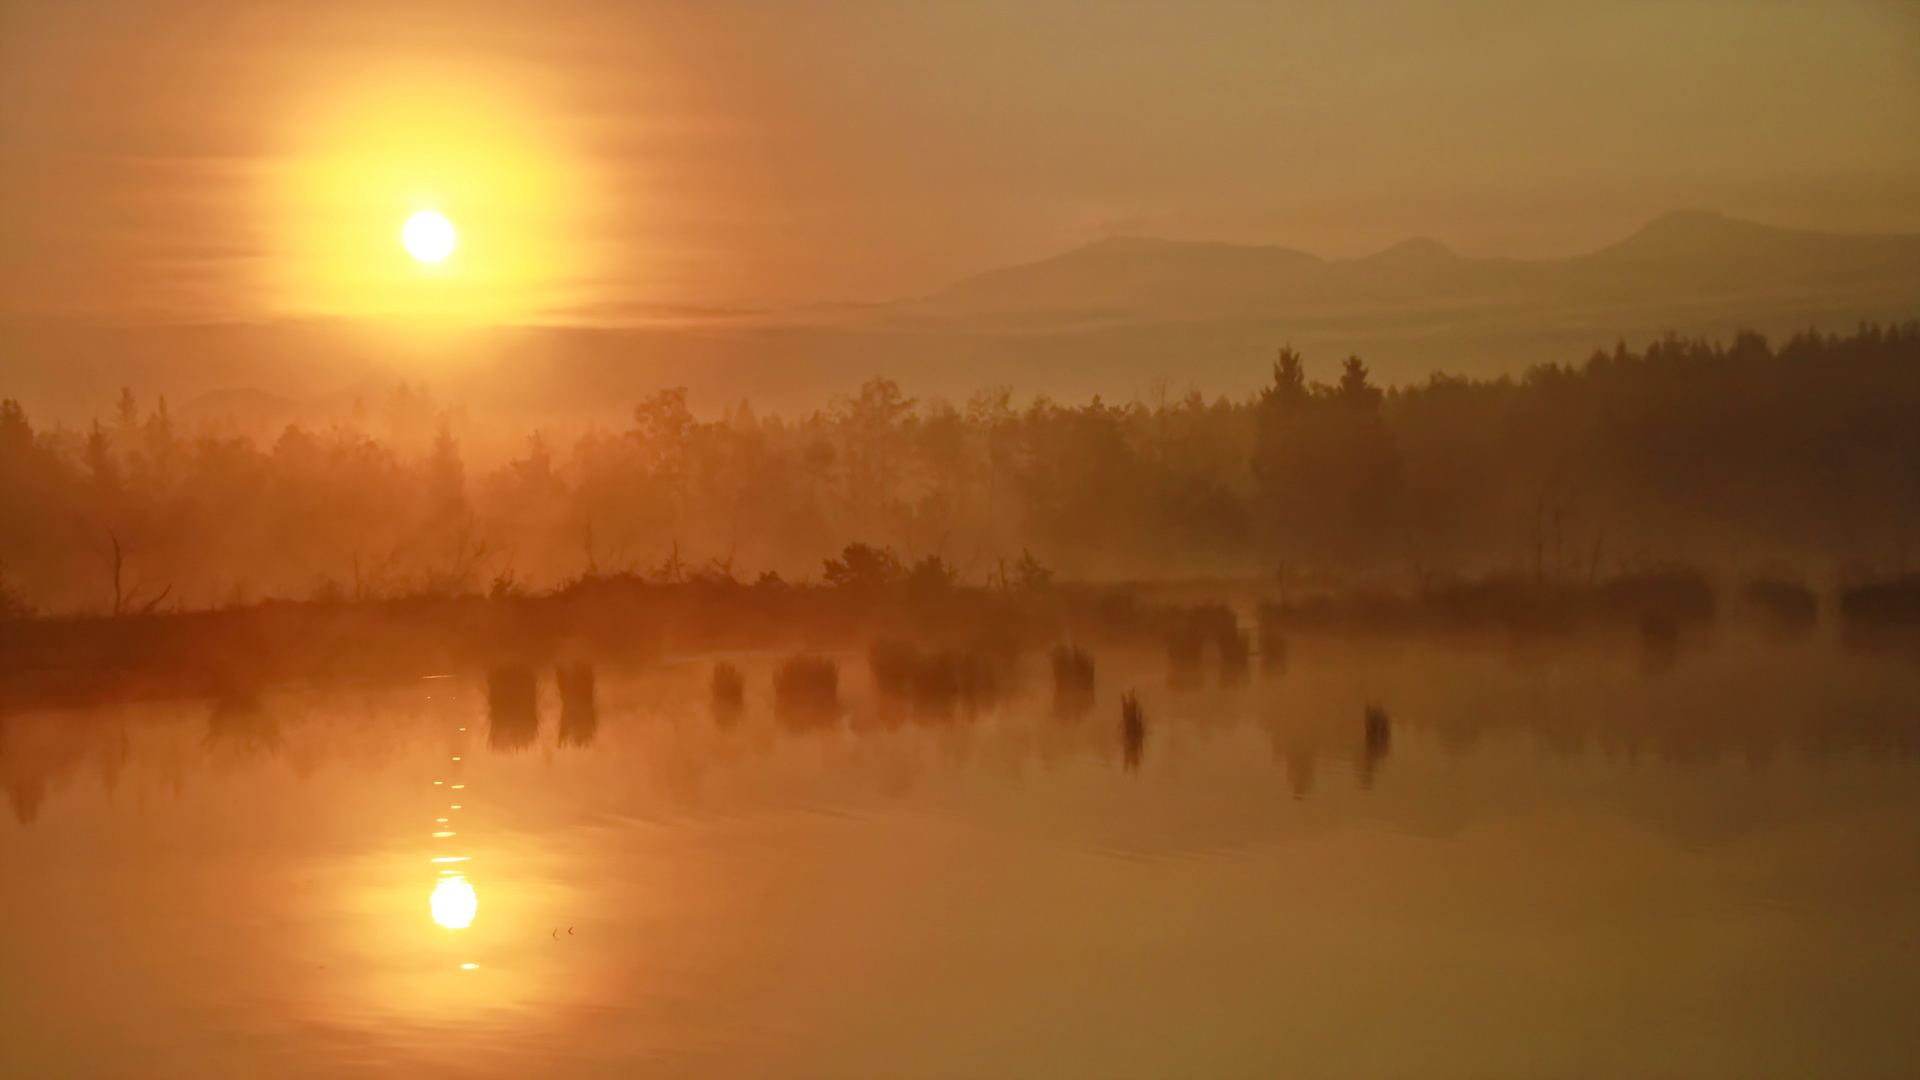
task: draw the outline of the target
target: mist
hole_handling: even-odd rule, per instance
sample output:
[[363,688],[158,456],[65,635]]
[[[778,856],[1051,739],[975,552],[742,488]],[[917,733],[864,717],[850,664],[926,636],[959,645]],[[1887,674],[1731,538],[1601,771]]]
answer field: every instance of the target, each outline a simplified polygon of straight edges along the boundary
[[331,418],[251,437],[215,420],[187,421],[129,389],[87,428],[36,428],[18,402],[5,403],[1,499],[7,579],[16,603],[54,611],[120,612],[163,594],[174,609],[279,598],[380,599],[415,591],[445,594],[552,587],[610,572],[676,581],[692,576],[817,578],[821,562],[855,541],[942,562],[976,586],[1028,553],[1072,580],[1267,576],[1283,569],[1340,573],[1592,575],[1625,567],[1692,563],[1731,572],[1778,565],[1824,582],[1902,568],[1920,537],[1911,411],[1920,407],[1920,331],[1911,323],[1839,336],[1801,335],[1774,346],[1752,333],[1724,343],[1669,338],[1491,380],[1436,376],[1421,385],[1381,388],[1358,356],[1336,365],[1282,348],[1259,392],[1236,398],[1162,392],[1146,400],[1064,402],[988,386],[962,400],[916,399],[882,377],[848,389],[825,408],[783,416],[744,399],[716,413],[695,413],[683,388],[661,388],[635,405],[625,420],[575,432],[527,431],[494,455],[465,448],[476,420],[404,382]]
[[1017,1077],[1902,1076],[1920,1059],[1920,375],[1920,8],[1876,0],[1369,0],[753,0],[0,0],[0,1075],[103,1077]]

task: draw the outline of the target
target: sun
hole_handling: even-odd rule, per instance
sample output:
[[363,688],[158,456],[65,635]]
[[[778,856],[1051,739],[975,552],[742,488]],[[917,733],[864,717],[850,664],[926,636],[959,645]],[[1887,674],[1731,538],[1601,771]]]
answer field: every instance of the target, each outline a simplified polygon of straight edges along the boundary
[[409,254],[422,263],[438,263],[448,257],[456,246],[457,234],[451,222],[443,215],[434,211],[420,211],[408,218],[401,231],[402,244]]
[[603,256],[601,231],[593,224],[602,201],[582,146],[537,94],[523,99],[496,73],[437,68],[369,73],[351,86],[330,88],[288,113],[284,149],[262,176],[259,212],[272,255],[260,265],[273,308],[288,315],[350,318],[410,329],[537,323],[588,302]]

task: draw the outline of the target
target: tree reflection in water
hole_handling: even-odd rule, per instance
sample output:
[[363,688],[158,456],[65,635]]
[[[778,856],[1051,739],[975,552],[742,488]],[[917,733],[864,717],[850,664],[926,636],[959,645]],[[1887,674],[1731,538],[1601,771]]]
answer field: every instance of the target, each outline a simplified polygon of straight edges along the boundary
[[[708,772],[776,751],[774,739],[815,740],[824,748],[874,744],[868,754],[904,753],[917,729],[998,760],[1068,761],[1118,754],[1123,768],[1136,769],[1144,760],[1148,716],[1170,756],[1190,741],[1251,723],[1270,740],[1272,762],[1294,797],[1314,794],[1320,758],[1351,762],[1359,787],[1381,783],[1381,765],[1407,738],[1460,757],[1489,739],[1522,740],[1546,753],[1703,764],[1728,756],[1758,763],[1789,755],[1816,759],[1849,753],[1878,758],[1920,755],[1920,729],[1906,703],[1920,697],[1920,666],[1898,656],[1863,657],[1840,649],[1721,646],[1649,675],[1634,653],[1510,658],[1497,653],[1325,641],[1294,635],[1286,679],[1168,692],[1149,681],[1121,710],[1118,728],[1077,724],[1061,705],[1063,665],[1080,694],[1096,661],[1115,673],[1145,674],[1165,662],[1156,649],[1073,650],[1072,656],[1030,656],[1008,676],[1009,695],[988,707],[956,710],[939,724],[899,726],[879,688],[838,686],[836,656],[742,659],[725,664],[596,669],[595,693],[611,684],[674,732],[688,768]],[[0,715],[0,783],[19,822],[32,822],[64,781],[87,771],[112,779],[157,751],[160,733],[177,720],[193,732],[190,750],[168,749],[164,768],[180,770],[197,755],[225,770],[288,757],[302,770],[318,767],[346,745],[372,748],[402,737],[391,717],[410,708],[402,687],[320,685],[212,700],[79,710],[18,711]],[[535,669],[497,665],[467,684],[469,708],[483,690],[489,746],[509,753],[534,747],[540,725]],[[633,731],[634,706],[608,713],[576,666],[563,692],[558,744],[602,749],[608,730]],[[773,688],[775,709],[758,715],[736,705],[747,682]],[[464,746],[448,748],[448,769],[461,769]],[[1395,716],[1369,702],[1392,700]],[[192,782],[188,769],[168,784]],[[459,698],[452,681],[440,697]],[[457,833],[450,820],[435,833]],[[459,776],[441,777],[448,792]]]

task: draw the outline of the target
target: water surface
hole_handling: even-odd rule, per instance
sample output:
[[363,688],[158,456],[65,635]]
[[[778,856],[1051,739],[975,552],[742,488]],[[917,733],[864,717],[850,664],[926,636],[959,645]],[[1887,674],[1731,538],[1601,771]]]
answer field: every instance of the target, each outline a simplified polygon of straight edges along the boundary
[[[1283,678],[1173,695],[1154,657],[1102,656],[1097,704],[1077,720],[1054,716],[1038,662],[1020,698],[979,715],[928,716],[876,702],[856,659],[842,663],[845,713],[826,726],[784,724],[769,704],[770,660],[748,658],[746,713],[731,723],[708,707],[706,660],[599,673],[594,723],[562,732],[553,670],[539,673],[540,727],[517,751],[492,746],[484,678],[465,672],[389,685],[294,688],[235,703],[173,702],[0,718],[0,777],[14,808],[0,823],[0,1075],[28,1077],[1101,1077],[1286,1075],[1304,1077],[1872,1077],[1907,1073],[1920,1054],[1920,673],[1905,661],[1730,641],[1654,675],[1617,656],[1512,657],[1416,647],[1301,646]],[[1139,689],[1148,727],[1135,769],[1122,746],[1118,699]],[[1367,736],[1369,703],[1391,716],[1388,737]]]

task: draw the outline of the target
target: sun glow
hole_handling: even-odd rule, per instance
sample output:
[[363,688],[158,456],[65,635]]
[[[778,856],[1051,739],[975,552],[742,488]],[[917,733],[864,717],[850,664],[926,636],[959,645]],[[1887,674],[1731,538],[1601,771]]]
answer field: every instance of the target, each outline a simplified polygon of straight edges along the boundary
[[429,899],[430,912],[433,922],[447,929],[465,929],[471,925],[477,912],[477,897],[472,885],[457,875],[442,880],[437,883]]
[[556,135],[563,128],[539,121],[534,110],[484,81],[441,73],[370,79],[358,92],[311,110],[306,123],[289,124],[294,143],[264,187],[270,244],[266,268],[275,307],[285,314],[335,316],[403,323],[494,325],[537,321],[544,314],[577,303],[581,283],[593,275],[588,254],[594,245],[582,168]]

